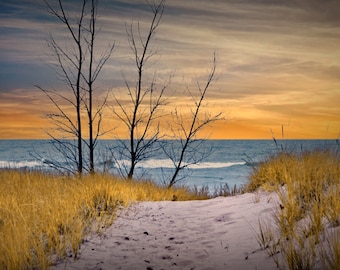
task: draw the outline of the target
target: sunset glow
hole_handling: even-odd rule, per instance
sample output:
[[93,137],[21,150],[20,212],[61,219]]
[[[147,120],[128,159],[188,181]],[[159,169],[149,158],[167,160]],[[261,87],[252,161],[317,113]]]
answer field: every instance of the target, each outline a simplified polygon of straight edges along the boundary
[[[197,83],[204,84],[211,67],[214,51],[217,59],[216,77],[208,91],[202,116],[206,113],[222,113],[225,120],[214,123],[201,133],[200,137],[214,139],[270,139],[273,135],[281,139],[284,126],[284,137],[288,139],[314,139],[318,138],[335,139],[340,135],[340,2],[311,0],[291,1],[229,1],[219,0],[189,1],[167,0],[163,18],[152,47],[156,54],[147,69],[147,80],[157,71],[157,82],[160,87],[172,76],[166,95],[170,101],[163,110],[170,114],[172,109],[176,108],[189,118],[194,102],[189,93],[197,94]],[[42,1],[29,0],[0,2],[0,139],[32,139],[49,138],[44,131],[51,126],[45,114],[52,113],[54,109],[47,97],[33,85],[64,91],[64,86],[53,68],[54,59],[46,44],[50,32],[62,41],[63,27],[47,11]],[[104,128],[117,128],[102,138],[108,139],[128,136],[112,114],[113,96],[124,98],[124,78],[133,81],[136,73],[126,35],[125,24],[141,22],[141,29],[150,22],[151,15],[145,2],[136,0],[120,1],[100,0],[99,8],[101,31],[98,37],[98,45],[104,51],[109,43],[115,42],[116,46],[113,54],[98,80],[96,87],[98,101],[109,91],[109,101],[105,113]]]

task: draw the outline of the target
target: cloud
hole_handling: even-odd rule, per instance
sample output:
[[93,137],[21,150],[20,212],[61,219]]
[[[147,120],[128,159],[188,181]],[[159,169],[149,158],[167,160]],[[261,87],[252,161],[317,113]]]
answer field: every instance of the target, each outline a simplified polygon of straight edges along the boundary
[[[246,125],[244,121],[257,118],[259,124],[279,122],[293,116],[299,119],[322,121],[328,117],[332,123],[338,121],[335,101],[339,100],[340,76],[340,62],[338,45],[340,44],[340,2],[335,0],[294,0],[290,1],[278,0],[213,0],[209,1],[181,0],[167,1],[162,21],[151,48],[158,53],[150,64],[150,74],[157,70],[159,81],[166,81],[170,74],[175,74],[168,92],[174,99],[184,97],[187,86],[192,92],[196,90],[198,81],[203,82],[210,69],[213,53],[217,53],[217,80],[212,85],[206,100],[211,104],[225,104],[242,123],[236,126],[243,130]],[[55,71],[48,66],[54,61],[45,41],[51,32],[62,44],[67,44],[64,27],[46,11],[46,7],[33,0],[12,0],[0,4],[0,77],[2,82],[0,92],[19,94],[13,90],[20,88],[30,88],[32,84],[40,84],[53,87],[62,87],[56,77]],[[117,1],[101,0],[100,7],[98,47],[102,53],[110,43],[115,42],[116,47],[111,59],[100,77],[99,87],[103,89],[120,89],[125,86],[122,73],[132,82],[136,75],[125,27],[132,23],[136,28],[139,21],[142,32],[146,29],[152,15],[147,5],[142,1]],[[78,1],[66,1],[72,9]],[[261,129],[254,124],[250,126],[260,134]]]

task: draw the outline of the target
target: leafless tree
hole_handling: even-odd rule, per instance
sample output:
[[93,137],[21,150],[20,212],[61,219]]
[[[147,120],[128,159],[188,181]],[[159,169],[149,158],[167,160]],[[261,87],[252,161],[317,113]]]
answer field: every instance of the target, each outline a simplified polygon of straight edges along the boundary
[[150,6],[153,16],[147,32],[145,36],[143,36],[140,24],[137,25],[137,29],[135,29],[133,24],[126,28],[127,33],[130,46],[136,66],[137,77],[133,85],[125,78],[125,83],[130,101],[129,106],[122,102],[116,97],[116,105],[113,109],[114,113],[127,129],[129,135],[128,140],[120,140],[120,145],[115,149],[119,155],[119,159],[129,160],[129,164],[123,164],[121,171],[127,178],[131,179],[134,174],[136,166],[139,162],[148,158],[155,150],[155,146],[160,137],[159,126],[157,122],[160,116],[160,107],[165,104],[166,100],[164,97],[164,93],[169,83],[164,84],[158,90],[156,80],[156,71],[150,81],[145,82],[146,65],[155,53],[150,49],[150,45],[160,24],[164,12],[165,1],[162,0],[157,3],[153,2]]
[[191,166],[198,164],[206,158],[211,153],[210,149],[204,149],[202,148],[204,140],[198,139],[197,134],[204,128],[208,126],[215,121],[222,120],[222,113],[212,114],[208,112],[202,118],[201,116],[205,98],[208,90],[214,78],[216,69],[216,56],[214,55],[212,67],[204,87],[201,86],[199,82],[197,82],[199,97],[195,100],[195,95],[191,94],[195,105],[193,110],[191,110],[191,117],[184,119],[183,114],[177,110],[173,113],[174,121],[172,124],[171,135],[171,141],[162,141],[161,146],[166,156],[172,161],[174,168],[172,176],[169,179],[167,184],[169,188],[171,187],[183,179],[186,175],[179,177],[179,173]]
[[[108,46],[108,50],[101,54],[100,58],[96,59],[95,43],[97,31],[96,24],[97,20],[98,0],[82,0],[78,6],[79,10],[75,14],[73,11],[74,5],[70,6],[71,11],[66,9],[67,3],[60,0],[53,4],[46,0],[44,0],[50,14],[57,18],[64,26],[66,30],[66,37],[70,43],[62,45],[51,35],[48,44],[56,58],[60,77],[63,81],[70,91],[67,93],[60,92],[56,90],[50,90],[37,86],[42,91],[43,91],[55,107],[56,112],[48,115],[58,133],[47,131],[47,133],[51,138],[56,150],[69,162],[75,164],[77,174],[82,174],[84,169],[91,173],[95,173],[94,162],[94,151],[98,137],[104,132],[101,129],[102,117],[103,109],[106,103],[106,98],[100,103],[96,109],[93,108],[94,89],[94,84],[104,66],[111,55],[114,48],[114,44]],[[83,134],[83,128],[82,121],[87,118],[88,126],[88,141]],[[58,161],[45,161],[51,166],[64,169]],[[84,158],[84,146],[86,146],[89,155],[88,159]],[[70,139],[75,139],[77,143],[73,143]],[[72,107],[71,111],[65,108]]]
[[94,173],[94,152],[98,138],[99,136],[103,135],[103,131],[101,129],[102,117],[103,109],[106,104],[107,100],[107,94],[104,100],[94,112],[93,104],[94,84],[100,73],[102,69],[111,56],[112,52],[114,48],[114,44],[110,45],[105,53],[96,61],[95,54],[95,41],[97,33],[97,26],[96,28],[98,5],[98,0],[91,0],[91,8],[89,25],[88,29],[84,29],[89,32],[89,38],[85,38],[86,43],[89,54],[88,71],[88,75],[83,77],[86,83],[87,87],[88,99],[84,102],[88,118],[88,126],[89,138],[88,143],[85,141],[89,149],[89,169],[90,173]]

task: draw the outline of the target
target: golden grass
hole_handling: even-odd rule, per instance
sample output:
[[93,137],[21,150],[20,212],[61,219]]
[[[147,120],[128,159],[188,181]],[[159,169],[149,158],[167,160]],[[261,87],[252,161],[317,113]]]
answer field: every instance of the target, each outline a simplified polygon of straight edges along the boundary
[[79,247],[88,232],[101,230],[112,223],[119,208],[138,201],[180,200],[203,199],[183,188],[171,189],[163,188],[147,181],[141,182],[119,179],[106,175],[87,176],[80,179],[73,177],[65,177],[37,172],[21,172],[13,170],[0,170],[0,269],[48,269],[52,263],[66,256],[77,257]]
[[[280,206],[274,216],[276,227],[279,233],[278,239],[283,259],[281,263],[282,268],[295,269],[313,269],[314,266],[322,261],[324,265],[329,265],[331,269],[340,269],[340,260],[334,256],[339,256],[339,248],[333,248],[329,254],[325,254],[325,249],[317,247],[325,245],[340,246],[339,238],[340,228],[340,158],[338,152],[327,150],[316,150],[311,152],[293,153],[281,152],[271,157],[252,171],[248,191],[254,191],[260,187],[265,190],[277,192],[281,202]],[[328,240],[327,235],[330,228],[336,228],[332,242]],[[271,233],[272,228],[267,228],[268,232],[263,232],[263,226],[260,225],[260,233],[258,237]],[[261,246],[268,246],[272,243],[261,243]]]

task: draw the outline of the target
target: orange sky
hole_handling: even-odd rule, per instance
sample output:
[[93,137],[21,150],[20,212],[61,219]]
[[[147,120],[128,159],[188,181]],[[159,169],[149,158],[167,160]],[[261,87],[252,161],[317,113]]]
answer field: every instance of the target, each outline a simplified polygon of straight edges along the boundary
[[[197,90],[197,82],[203,82],[210,69],[213,53],[216,52],[217,64],[216,77],[207,94],[205,112],[224,112],[225,121],[216,122],[199,135],[215,139],[270,139],[273,133],[277,138],[281,138],[281,127],[284,126],[284,136],[288,139],[298,138],[305,139],[323,138],[334,139],[340,136],[340,18],[340,2],[311,0],[291,1],[213,1],[167,1],[162,21],[152,48],[157,53],[146,74],[150,77],[157,70],[158,81],[161,85],[170,74],[174,75],[167,93],[172,102],[165,110],[189,108],[195,104],[188,97],[187,88],[194,94]],[[35,84],[51,89],[64,89],[52,66],[53,59],[45,41],[50,33],[63,42],[63,28],[40,6],[36,6],[36,2],[14,0],[9,3],[0,3],[0,139],[48,138],[44,131],[49,125],[45,115],[53,111],[53,107],[39,90],[35,88]],[[101,32],[98,41],[99,47],[105,49],[108,43],[115,41],[116,47],[111,59],[98,79],[97,90],[101,94],[110,89],[117,97],[124,87],[123,75],[131,81],[135,78],[132,56],[128,46],[124,23],[133,21],[150,22],[150,14],[140,1],[128,0],[123,3],[103,0],[100,20]],[[127,137],[121,127],[105,138]],[[113,117],[108,108],[106,114],[105,127],[115,126],[112,121]]]

